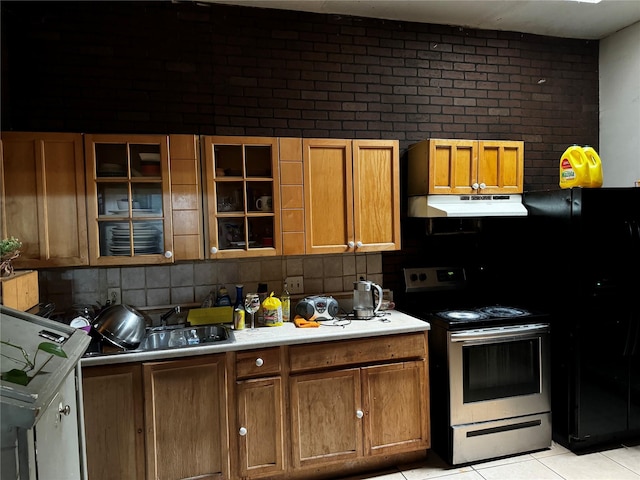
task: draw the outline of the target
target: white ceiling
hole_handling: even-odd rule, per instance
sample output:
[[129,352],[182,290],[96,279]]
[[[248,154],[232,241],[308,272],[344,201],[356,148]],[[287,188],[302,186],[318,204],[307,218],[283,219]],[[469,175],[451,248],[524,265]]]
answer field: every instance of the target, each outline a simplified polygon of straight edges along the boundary
[[301,11],[436,24],[450,25],[489,30],[513,31],[558,37],[585,39],[602,39],[628,26],[640,21],[640,0],[544,0],[204,0],[204,2]]

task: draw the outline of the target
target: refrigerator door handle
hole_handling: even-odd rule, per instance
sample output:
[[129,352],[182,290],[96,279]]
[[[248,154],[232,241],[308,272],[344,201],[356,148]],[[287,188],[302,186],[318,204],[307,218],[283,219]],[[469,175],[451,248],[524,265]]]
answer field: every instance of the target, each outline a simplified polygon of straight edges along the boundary
[[635,346],[633,343],[634,339],[634,334],[633,330],[635,330],[633,322],[629,321],[627,324],[627,333],[625,339],[624,346],[622,354],[623,357],[627,357],[633,354]]
[[634,336],[633,345],[631,351],[631,356],[635,356],[640,354],[640,321],[633,321],[633,318],[629,326],[632,326],[635,331]]

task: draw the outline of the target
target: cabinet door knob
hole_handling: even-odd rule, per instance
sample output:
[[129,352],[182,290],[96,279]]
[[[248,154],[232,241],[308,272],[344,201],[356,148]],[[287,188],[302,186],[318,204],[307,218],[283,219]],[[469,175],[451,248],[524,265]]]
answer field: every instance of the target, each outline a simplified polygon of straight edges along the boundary
[[261,367],[264,363],[263,359],[261,358],[257,358],[255,362],[256,366]]
[[164,254],[165,257],[168,258],[168,259],[173,257],[173,253],[170,251],[166,251]]
[[66,416],[70,415],[71,409],[69,405],[65,405],[63,408],[61,403],[59,406],[59,413]]
[[364,414],[362,410],[357,410],[356,413],[356,417],[359,419],[363,418]]
[[480,189],[484,189],[486,188],[486,184],[484,183],[480,183]]
[[244,427],[240,427],[239,432],[240,436],[246,436],[247,434],[247,429]]
[[349,247],[352,248],[356,245],[354,243],[353,241],[349,241],[348,244]]
[[357,247],[359,248],[363,246],[363,243],[360,241],[359,240],[356,244],[356,248]]
[[210,253],[212,254],[216,254],[218,251],[217,247],[214,246],[210,248]]
[[472,189],[477,190],[479,188],[479,184],[477,183],[473,183],[472,185]]

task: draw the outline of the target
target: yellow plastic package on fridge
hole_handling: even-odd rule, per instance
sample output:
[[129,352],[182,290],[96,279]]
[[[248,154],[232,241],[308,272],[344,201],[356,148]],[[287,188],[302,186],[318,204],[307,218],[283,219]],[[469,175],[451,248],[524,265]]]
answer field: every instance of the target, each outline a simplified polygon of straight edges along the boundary
[[588,187],[590,182],[589,177],[588,161],[586,156],[582,147],[577,145],[572,145],[566,149],[561,158],[559,169],[560,179],[559,184],[562,189],[576,187]]
[[589,146],[584,146],[583,150],[587,159],[587,162],[589,174],[589,188],[598,188],[602,186],[603,182],[603,176],[602,169],[601,160],[597,152],[593,148]]

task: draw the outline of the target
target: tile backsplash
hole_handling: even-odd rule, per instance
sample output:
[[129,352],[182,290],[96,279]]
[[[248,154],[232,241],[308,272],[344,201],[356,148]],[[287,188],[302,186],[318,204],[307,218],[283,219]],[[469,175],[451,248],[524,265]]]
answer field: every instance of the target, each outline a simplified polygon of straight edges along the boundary
[[55,302],[57,312],[61,312],[76,304],[105,304],[108,298],[108,289],[120,288],[122,303],[138,307],[149,307],[202,302],[211,290],[223,284],[234,300],[236,284],[243,284],[246,291],[257,288],[258,283],[268,283],[268,290],[280,294],[285,277],[303,276],[304,294],[333,294],[352,291],[354,282],[361,277],[382,285],[382,253],[272,257],[226,260],[183,262],[171,265],[58,269],[40,270],[39,276],[40,302]]

